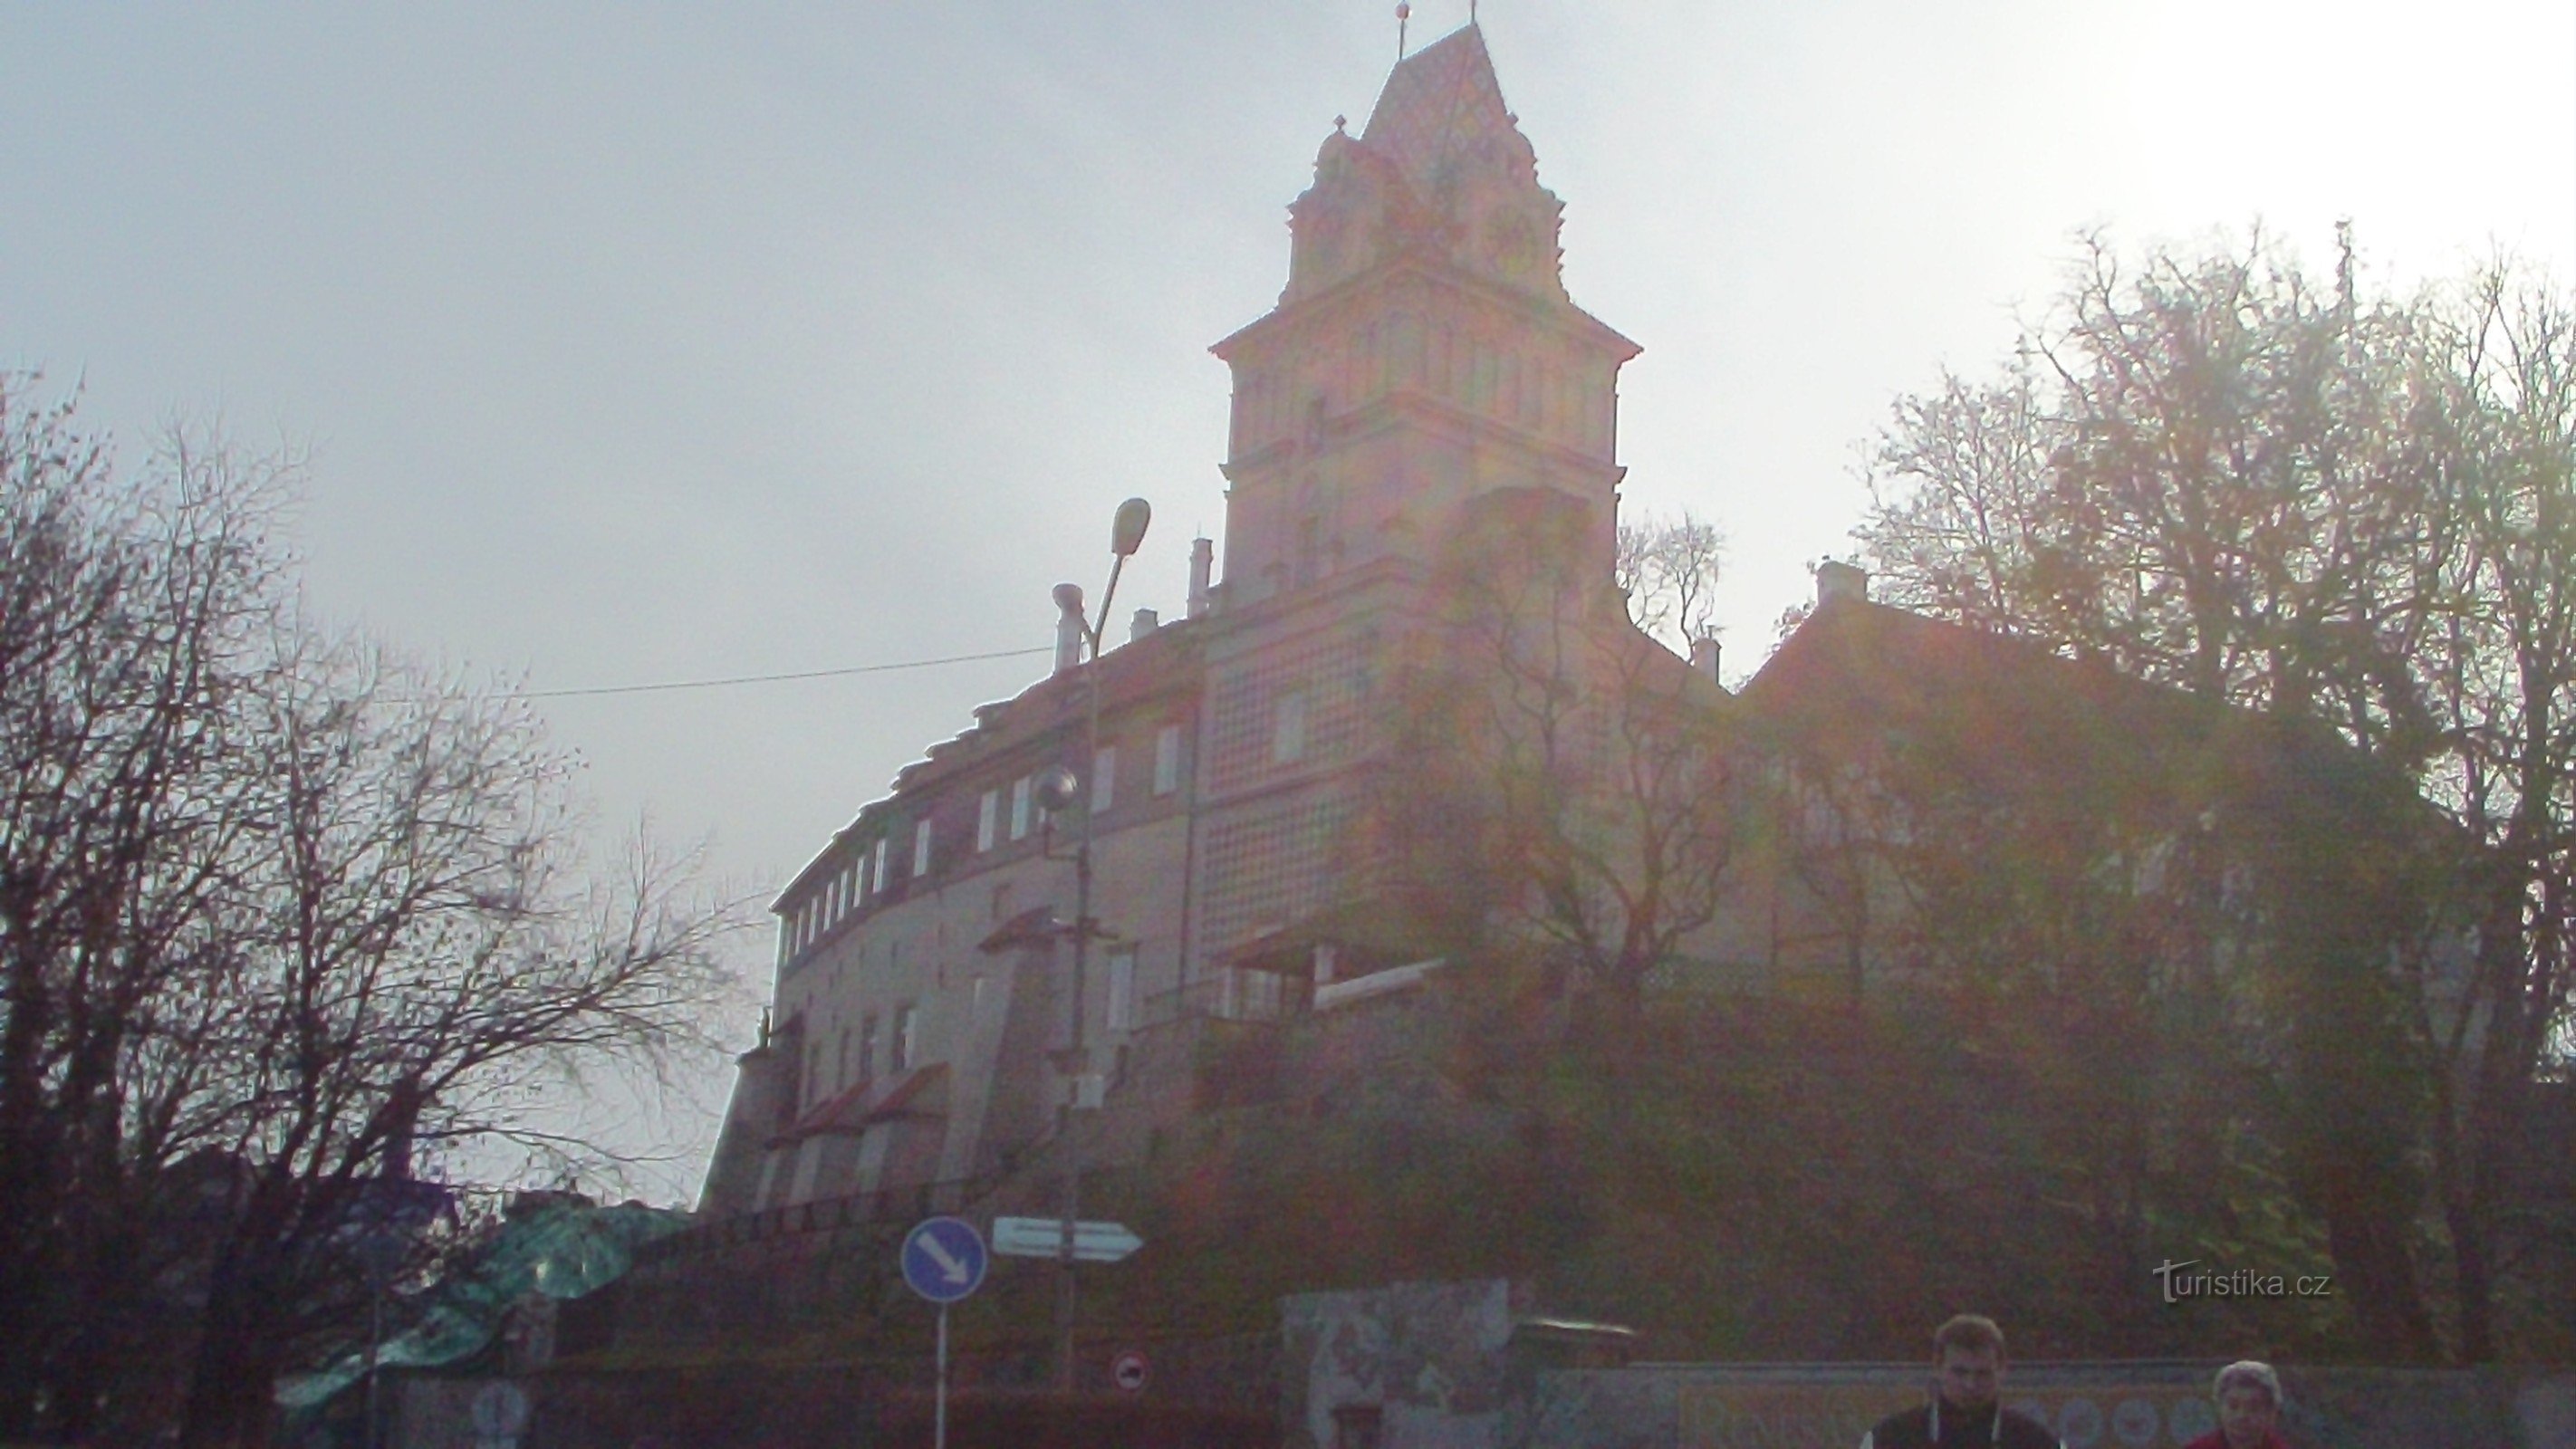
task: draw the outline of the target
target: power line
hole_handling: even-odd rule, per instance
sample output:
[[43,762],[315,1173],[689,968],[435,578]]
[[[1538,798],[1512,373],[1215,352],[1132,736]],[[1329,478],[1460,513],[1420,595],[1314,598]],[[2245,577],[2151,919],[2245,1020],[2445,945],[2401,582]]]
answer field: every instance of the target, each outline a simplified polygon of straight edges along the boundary
[[927,668],[963,663],[1022,657],[1053,652],[1051,645],[901,662],[761,675],[527,692],[521,697],[535,699],[599,696],[709,688],[838,677]]

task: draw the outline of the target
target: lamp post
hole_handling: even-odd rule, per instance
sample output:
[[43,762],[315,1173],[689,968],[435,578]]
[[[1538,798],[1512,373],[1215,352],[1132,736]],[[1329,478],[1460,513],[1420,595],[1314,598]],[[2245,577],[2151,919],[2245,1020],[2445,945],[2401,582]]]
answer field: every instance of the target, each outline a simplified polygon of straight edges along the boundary
[[[1080,1209],[1081,1141],[1076,1128],[1079,1098],[1090,1075],[1085,1036],[1085,998],[1089,943],[1095,929],[1091,913],[1094,795],[1083,799],[1082,792],[1096,789],[1096,782],[1051,771],[1052,792],[1072,796],[1064,804],[1081,803],[1074,859],[1077,891],[1070,979],[1069,1044],[1062,1059],[1067,1092],[1061,1110],[1060,1150],[1064,1166],[1060,1195],[1056,1323],[1058,1343],[1057,1390],[1070,1396],[1075,1386],[1075,1315],[1077,1299],[1074,1246]],[[1111,540],[1113,563],[1095,621],[1085,617],[1080,586],[1060,583],[1053,592],[1060,610],[1078,626],[1090,656],[1084,666],[1086,770],[1097,770],[1100,715],[1099,663],[1102,637],[1123,565],[1140,547],[1150,521],[1151,507],[1143,498],[1129,498],[1116,509]]]

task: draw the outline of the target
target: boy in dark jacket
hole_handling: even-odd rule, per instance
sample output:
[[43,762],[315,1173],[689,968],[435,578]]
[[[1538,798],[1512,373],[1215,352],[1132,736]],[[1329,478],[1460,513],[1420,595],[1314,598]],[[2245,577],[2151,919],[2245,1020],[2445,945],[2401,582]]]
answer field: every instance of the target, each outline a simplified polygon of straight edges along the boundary
[[2063,1449],[2055,1436],[2036,1420],[2000,1405],[1999,1394],[2006,1364],[2003,1335],[1993,1319],[1964,1313],[1950,1319],[1934,1332],[1935,1391],[1929,1404],[1884,1418],[1861,1442],[1861,1449]]

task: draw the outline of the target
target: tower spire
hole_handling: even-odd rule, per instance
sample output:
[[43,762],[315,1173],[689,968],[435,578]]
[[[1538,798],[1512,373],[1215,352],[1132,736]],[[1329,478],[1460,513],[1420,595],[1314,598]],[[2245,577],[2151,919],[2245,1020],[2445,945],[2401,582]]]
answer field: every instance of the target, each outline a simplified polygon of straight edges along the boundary
[[1406,34],[1411,8],[1407,0],[1400,0],[1395,9],[1395,15],[1399,22],[1399,44],[1398,57],[1400,63],[1407,54]]

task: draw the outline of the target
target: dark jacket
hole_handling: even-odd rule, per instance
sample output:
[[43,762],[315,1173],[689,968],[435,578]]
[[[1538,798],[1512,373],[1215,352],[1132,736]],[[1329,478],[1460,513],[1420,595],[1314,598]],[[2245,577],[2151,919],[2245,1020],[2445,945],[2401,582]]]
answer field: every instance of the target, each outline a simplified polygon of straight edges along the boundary
[[1935,1406],[1929,1404],[1889,1416],[1878,1424],[1863,1441],[1862,1449],[2003,1449],[2063,1449],[2056,1436],[2043,1425],[2028,1416],[1998,1405],[1972,1415],[1963,1415],[1945,1405],[1941,1407],[1938,1440],[1931,1432]]

